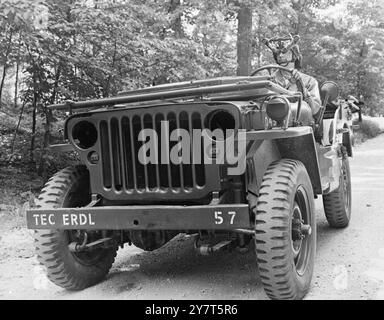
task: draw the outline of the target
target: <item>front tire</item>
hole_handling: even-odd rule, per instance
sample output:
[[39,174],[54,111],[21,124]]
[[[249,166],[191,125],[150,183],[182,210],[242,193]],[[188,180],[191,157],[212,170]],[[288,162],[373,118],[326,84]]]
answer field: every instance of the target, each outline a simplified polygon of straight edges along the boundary
[[[98,283],[107,275],[114,261],[118,247],[106,248],[101,248],[91,252],[83,252],[75,253],[70,251],[68,245],[76,239],[76,230],[35,230],[35,241],[37,257],[40,263],[46,267],[48,278],[54,283],[59,286],[69,290],[80,290]],[[77,166],[63,169],[54,175],[46,184],[36,202],[37,208],[60,208],[81,207],[86,205],[90,202],[89,181],[89,173],[85,166]]]
[[256,231],[256,251],[259,273],[266,294],[272,299],[302,299],[309,290],[313,273],[316,247],[316,225],[314,207],[314,196],[311,181],[303,164],[299,161],[284,159],[271,164],[265,173],[260,189],[257,204],[253,209],[256,221],[255,225]]

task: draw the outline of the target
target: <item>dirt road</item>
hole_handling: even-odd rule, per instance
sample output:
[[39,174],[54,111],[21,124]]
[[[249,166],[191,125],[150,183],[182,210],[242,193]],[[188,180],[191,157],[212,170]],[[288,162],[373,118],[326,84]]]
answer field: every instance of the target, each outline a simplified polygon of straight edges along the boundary
[[[223,252],[206,257],[196,255],[193,249],[193,239],[183,236],[179,236],[164,247],[154,252],[147,252],[128,246],[119,251],[117,259],[108,277],[103,283],[80,292],[68,292],[48,282],[34,257],[33,241],[29,232],[22,227],[13,227],[13,222],[0,215],[0,299],[186,299],[266,299],[258,277],[253,248],[246,254],[235,252]],[[317,200],[318,247],[315,270],[311,290],[306,299],[384,299],[384,189],[384,134],[356,148],[354,157],[351,161],[353,192],[353,206],[352,221],[350,227],[344,230],[334,230],[329,228],[324,216],[321,200]]]

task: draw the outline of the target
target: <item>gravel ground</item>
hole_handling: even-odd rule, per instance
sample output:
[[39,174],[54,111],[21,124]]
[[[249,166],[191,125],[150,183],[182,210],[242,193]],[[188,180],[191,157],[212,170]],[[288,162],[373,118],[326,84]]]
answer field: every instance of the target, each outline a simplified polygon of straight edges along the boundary
[[[31,233],[23,227],[23,223],[5,215],[0,215],[0,299],[190,299],[266,299],[257,271],[253,246],[247,253],[231,252],[222,252],[206,257],[196,255],[193,249],[193,239],[180,235],[162,248],[153,252],[145,252],[134,247],[120,249],[115,263],[106,280],[98,285],[79,292],[68,292],[54,285],[47,280],[42,269],[35,260]],[[329,228],[325,219],[321,200],[316,200],[318,236],[318,246],[315,270],[311,290],[306,299],[384,299],[384,214],[381,198],[384,194],[384,134],[356,148],[354,157],[351,162],[353,197],[353,213],[350,227],[344,230],[334,230]]]

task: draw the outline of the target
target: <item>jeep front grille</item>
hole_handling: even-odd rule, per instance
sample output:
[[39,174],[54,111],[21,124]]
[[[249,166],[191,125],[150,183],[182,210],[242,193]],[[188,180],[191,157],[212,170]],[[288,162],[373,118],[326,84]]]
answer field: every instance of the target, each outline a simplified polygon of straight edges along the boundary
[[[101,151],[103,184],[106,189],[113,189],[130,193],[137,191],[140,192],[171,189],[175,192],[182,190],[186,192],[191,191],[197,187],[204,187],[206,181],[205,174],[204,165],[200,164],[161,164],[161,150],[166,148],[170,150],[178,142],[170,142],[169,148],[161,144],[161,121],[169,121],[169,131],[171,132],[178,127],[188,131],[192,134],[191,129],[202,129],[202,123],[201,115],[196,112],[189,114],[185,111],[178,113],[172,112],[168,113],[144,114],[140,115],[124,116],[120,118],[113,117],[108,121],[103,119],[100,123]],[[158,160],[158,164],[153,164],[143,165],[138,159],[138,154],[139,150],[144,143],[138,140],[139,132],[143,129],[155,129],[158,136],[158,142],[156,150],[156,155]]]
[[[237,123],[239,123],[240,115],[237,108],[231,104],[218,104],[210,105],[203,103],[181,103],[168,105],[146,106],[134,108],[125,108],[73,115],[67,122],[67,129],[70,133],[76,124],[83,121],[92,123],[97,129],[97,142],[86,150],[75,144],[75,139],[72,135],[71,140],[82,160],[87,166],[90,172],[91,192],[111,201],[120,201],[136,203],[149,202],[181,202],[208,199],[212,191],[217,191],[221,189],[220,174],[220,165],[188,164],[175,165],[172,161],[168,164],[161,161],[161,150],[165,149],[165,143],[161,136],[161,121],[168,121],[170,134],[176,128],[186,129],[192,137],[192,129],[203,129],[207,115],[215,109],[225,109],[234,114]],[[138,135],[141,129],[155,129],[158,136],[157,151],[157,164],[150,164],[144,165],[138,161],[138,152],[141,146],[145,143],[138,140]],[[168,140],[170,150],[177,143]],[[190,158],[193,159],[194,154],[191,142],[191,151]],[[96,153],[98,161],[93,157]],[[204,153],[201,149],[201,159]]]

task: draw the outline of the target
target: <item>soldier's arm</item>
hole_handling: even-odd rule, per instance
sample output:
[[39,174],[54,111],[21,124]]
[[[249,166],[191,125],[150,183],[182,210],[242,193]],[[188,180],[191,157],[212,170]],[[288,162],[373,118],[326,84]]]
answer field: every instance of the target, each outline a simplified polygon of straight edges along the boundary
[[310,106],[314,115],[316,115],[319,111],[321,107],[321,101],[318,83],[314,78],[310,77],[309,78],[306,86],[309,94],[307,99],[308,101],[307,102]]
[[300,73],[302,77],[305,87],[306,91],[304,95],[304,98],[310,107],[312,111],[313,115],[316,115],[319,111],[321,107],[321,101],[318,83],[317,80],[310,76]]

